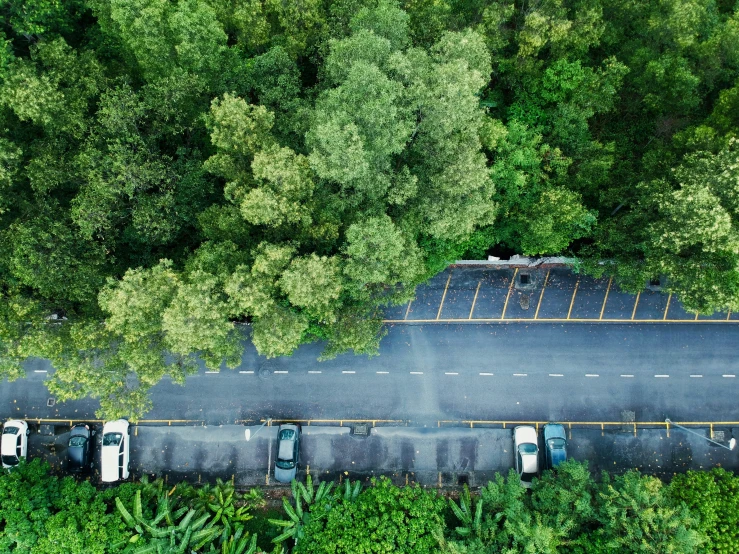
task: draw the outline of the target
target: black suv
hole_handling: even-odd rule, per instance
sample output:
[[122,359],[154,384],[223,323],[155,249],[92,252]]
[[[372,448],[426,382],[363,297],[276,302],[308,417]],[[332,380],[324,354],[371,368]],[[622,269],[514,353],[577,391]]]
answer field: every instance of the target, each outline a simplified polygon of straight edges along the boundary
[[81,472],[90,469],[94,466],[93,458],[95,442],[94,438],[96,431],[90,424],[80,423],[72,427],[68,444],[68,470],[74,472]]

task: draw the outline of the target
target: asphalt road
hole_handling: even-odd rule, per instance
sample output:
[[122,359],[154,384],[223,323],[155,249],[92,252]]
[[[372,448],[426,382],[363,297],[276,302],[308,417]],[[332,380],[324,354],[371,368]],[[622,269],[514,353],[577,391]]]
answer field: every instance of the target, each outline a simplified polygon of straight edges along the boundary
[[[623,410],[634,411],[638,421],[662,421],[666,416],[676,421],[738,421],[739,361],[736,355],[739,327],[730,323],[623,323],[532,323],[392,325],[381,344],[381,355],[370,359],[346,354],[326,363],[316,361],[321,345],[302,346],[292,357],[266,361],[249,344],[241,367],[216,374],[202,372],[189,378],[184,388],[165,381],[153,388],[154,409],[147,418],[201,420],[211,425],[261,418],[338,419],[344,418],[409,420],[412,425],[436,426],[437,420],[504,420],[619,421]],[[98,404],[90,400],[45,406],[49,395],[43,382],[48,364],[40,360],[28,362],[28,378],[0,386],[1,416],[36,418],[91,418]]]

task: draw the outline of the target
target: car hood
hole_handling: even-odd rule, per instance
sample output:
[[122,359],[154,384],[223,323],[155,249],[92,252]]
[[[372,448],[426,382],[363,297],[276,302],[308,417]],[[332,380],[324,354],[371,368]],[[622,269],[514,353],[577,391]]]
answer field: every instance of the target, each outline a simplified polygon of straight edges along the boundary
[[16,455],[17,435],[2,435],[2,444],[0,450],[1,455],[14,456]]
[[102,481],[109,482],[117,481],[119,477],[118,458],[118,446],[105,446],[101,448],[101,477]]
[[290,483],[295,477],[297,471],[295,467],[291,469],[283,469],[275,466],[274,475],[276,480],[283,483]]
[[567,457],[566,450],[564,449],[550,449],[550,452],[552,464],[555,467],[562,463],[566,461]]

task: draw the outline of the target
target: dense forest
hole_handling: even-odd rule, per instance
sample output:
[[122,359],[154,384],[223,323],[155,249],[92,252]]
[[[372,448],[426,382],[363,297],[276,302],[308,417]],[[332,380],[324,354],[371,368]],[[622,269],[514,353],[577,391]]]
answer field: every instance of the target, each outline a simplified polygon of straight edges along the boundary
[[412,299],[415,287],[459,257],[478,258],[493,248],[530,255],[564,254],[577,258],[580,271],[609,275],[629,291],[656,277],[692,311],[739,310],[739,4],[727,0],[0,0],[0,377],[22,376],[21,361],[30,355],[50,358],[57,370],[48,384],[59,400],[94,396],[106,417],[139,416],[148,409],[147,390],[166,375],[181,383],[201,358],[211,369],[239,364],[247,334],[259,353],[270,357],[290,354],[301,343],[324,340],[326,359],[346,351],[372,355],[382,336],[382,308]]
[[676,475],[669,484],[632,470],[623,475],[604,474],[596,482],[584,464],[570,461],[534,480],[530,495],[512,469],[507,477],[500,475],[474,493],[466,489],[442,492],[411,485],[396,487],[386,477],[367,481],[315,482],[308,476],[305,484],[294,481],[289,495],[281,497],[255,489],[242,494],[228,481],[194,486],[184,483],[166,486],[163,480],[130,482],[98,491],[89,482],[51,475],[47,464],[36,459],[0,476],[0,551],[21,554],[170,554],[193,552],[228,554],[286,554],[475,554],[733,554],[739,551],[739,478],[721,468]]

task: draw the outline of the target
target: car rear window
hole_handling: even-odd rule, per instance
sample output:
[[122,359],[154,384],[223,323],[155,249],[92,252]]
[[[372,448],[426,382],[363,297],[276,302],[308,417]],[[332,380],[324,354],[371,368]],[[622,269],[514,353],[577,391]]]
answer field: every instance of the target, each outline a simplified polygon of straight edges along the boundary
[[122,433],[106,433],[103,437],[103,446],[118,446],[122,438]]
[[2,456],[2,463],[7,466],[14,466],[18,464],[19,462],[18,458],[14,456]]

